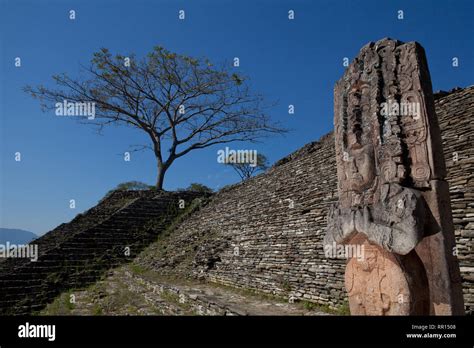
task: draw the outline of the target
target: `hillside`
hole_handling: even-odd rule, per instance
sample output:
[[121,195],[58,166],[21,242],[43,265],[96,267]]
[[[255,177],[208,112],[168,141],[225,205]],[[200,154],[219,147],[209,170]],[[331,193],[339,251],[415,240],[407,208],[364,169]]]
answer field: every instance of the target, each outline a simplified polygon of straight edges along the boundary
[[5,244],[8,242],[11,244],[26,244],[39,237],[32,232],[19,229],[0,228],[0,244]]

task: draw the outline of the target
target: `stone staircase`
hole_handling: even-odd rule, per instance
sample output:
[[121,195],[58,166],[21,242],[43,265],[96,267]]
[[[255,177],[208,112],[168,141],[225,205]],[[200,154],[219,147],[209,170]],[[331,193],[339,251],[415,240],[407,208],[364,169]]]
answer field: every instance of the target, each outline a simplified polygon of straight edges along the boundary
[[57,228],[31,243],[38,245],[38,261],[27,259],[7,259],[0,262],[0,314],[20,315],[35,312],[43,308],[60,293],[71,288],[80,288],[94,283],[108,270],[131,260],[157,237],[184,209],[179,209],[179,200],[184,199],[187,207],[193,199],[203,196],[203,193],[189,192],[139,191],[116,192],[93,208],[78,216],[69,223],[60,225]]

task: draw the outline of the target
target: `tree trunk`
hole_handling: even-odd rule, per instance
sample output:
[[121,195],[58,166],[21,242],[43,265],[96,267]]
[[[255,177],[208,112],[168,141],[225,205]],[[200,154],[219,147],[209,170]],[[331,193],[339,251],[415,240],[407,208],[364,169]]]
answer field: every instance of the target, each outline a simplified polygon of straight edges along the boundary
[[168,168],[160,164],[158,166],[157,180],[156,183],[156,189],[158,190],[162,190],[163,188],[164,177],[167,169]]

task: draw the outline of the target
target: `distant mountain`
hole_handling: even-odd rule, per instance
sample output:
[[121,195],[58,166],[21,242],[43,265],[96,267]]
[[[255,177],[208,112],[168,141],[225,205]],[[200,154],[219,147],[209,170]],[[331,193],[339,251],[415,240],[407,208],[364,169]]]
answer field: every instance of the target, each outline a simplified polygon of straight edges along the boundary
[[0,228],[0,244],[4,244],[8,241],[12,244],[25,244],[30,242],[34,239],[38,238],[38,236],[32,232],[19,229]]

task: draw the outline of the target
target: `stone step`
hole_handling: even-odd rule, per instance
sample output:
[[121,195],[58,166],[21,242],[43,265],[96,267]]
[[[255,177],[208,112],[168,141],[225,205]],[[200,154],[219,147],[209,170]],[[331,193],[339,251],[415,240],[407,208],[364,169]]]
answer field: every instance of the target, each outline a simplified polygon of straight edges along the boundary
[[[95,207],[76,217],[68,224],[62,224],[52,231],[35,241],[39,249],[39,256],[36,262],[21,259],[0,263],[0,281],[3,285],[0,291],[0,314],[12,311],[16,313],[27,313],[34,308],[43,306],[64,288],[77,287],[94,282],[108,270],[129,261],[154,240],[167,226],[179,212],[178,207],[179,198],[189,202],[200,194],[143,191],[137,192],[114,193]],[[131,256],[126,256],[122,251],[125,246],[130,247]],[[152,221],[153,229],[147,226]]]

